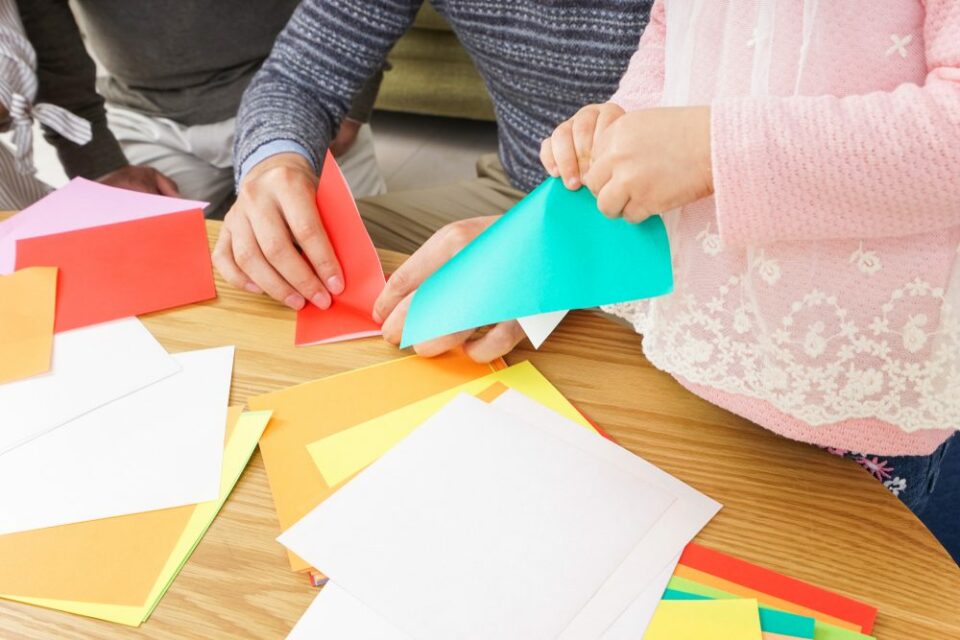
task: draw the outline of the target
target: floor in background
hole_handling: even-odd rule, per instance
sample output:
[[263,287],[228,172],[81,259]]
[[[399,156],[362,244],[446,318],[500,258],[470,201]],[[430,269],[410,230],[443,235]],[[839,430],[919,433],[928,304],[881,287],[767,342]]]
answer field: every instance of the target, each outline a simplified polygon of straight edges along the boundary
[[[482,154],[497,151],[496,125],[492,123],[385,112],[376,112],[372,120],[377,156],[389,190],[404,190],[428,187],[474,177],[476,160]],[[38,177],[54,187],[62,186],[67,180],[53,149],[43,138],[38,128],[36,132],[35,162],[38,168]]]
[[376,112],[372,120],[377,156],[389,190],[394,191],[429,187],[475,177],[475,166],[479,155],[497,151],[497,132],[495,123],[385,112]]

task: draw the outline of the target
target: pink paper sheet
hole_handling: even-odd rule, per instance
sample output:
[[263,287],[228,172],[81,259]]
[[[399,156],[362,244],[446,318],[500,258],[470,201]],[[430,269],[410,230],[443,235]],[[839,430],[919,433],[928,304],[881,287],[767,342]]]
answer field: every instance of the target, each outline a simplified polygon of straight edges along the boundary
[[147,194],[107,186],[80,178],[75,178],[70,183],[0,224],[0,275],[12,273],[15,267],[16,244],[17,240],[149,217],[157,215],[193,209],[203,209],[209,203]]

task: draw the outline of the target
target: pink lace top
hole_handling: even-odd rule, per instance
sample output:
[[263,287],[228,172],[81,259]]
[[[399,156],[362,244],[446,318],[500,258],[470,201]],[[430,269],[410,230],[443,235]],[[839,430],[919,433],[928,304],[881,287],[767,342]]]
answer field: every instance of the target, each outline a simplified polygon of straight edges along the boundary
[[954,0],[766,1],[657,0],[649,26],[613,100],[629,111],[661,105],[712,105],[712,149],[716,196],[665,215],[673,251],[676,291],[667,297],[610,307],[644,334],[644,349],[650,360],[701,396],[782,435],[823,446],[888,455],[928,454],[960,426],[960,2]]

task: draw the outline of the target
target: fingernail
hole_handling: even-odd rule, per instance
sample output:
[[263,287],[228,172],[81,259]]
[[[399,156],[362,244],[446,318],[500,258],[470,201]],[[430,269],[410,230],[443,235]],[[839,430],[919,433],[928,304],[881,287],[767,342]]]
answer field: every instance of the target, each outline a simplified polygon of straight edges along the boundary
[[566,179],[565,183],[568,188],[572,190],[578,189],[580,187],[580,183],[578,179],[574,177]]
[[329,290],[331,294],[336,295],[341,294],[344,290],[345,286],[343,278],[339,276],[333,276],[328,279],[326,283]]
[[262,294],[263,292],[257,285],[251,282],[245,283],[245,290],[251,293],[256,294]]
[[325,293],[319,293],[314,295],[311,299],[312,304],[324,310],[329,308],[331,304],[331,300],[329,296]]
[[293,309],[298,311],[304,307],[305,303],[305,299],[300,294],[294,293],[286,297],[284,301],[284,304]]
[[376,324],[382,324],[383,320],[377,310],[374,310],[372,314],[372,318]]

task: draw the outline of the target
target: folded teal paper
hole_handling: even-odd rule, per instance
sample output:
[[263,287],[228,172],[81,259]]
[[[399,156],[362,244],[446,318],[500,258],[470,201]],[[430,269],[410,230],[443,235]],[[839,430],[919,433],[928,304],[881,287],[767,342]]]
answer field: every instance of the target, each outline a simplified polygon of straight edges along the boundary
[[[762,632],[804,639],[814,639],[815,622],[813,618],[802,616],[779,610],[767,608],[760,606],[759,613]],[[667,589],[664,593],[662,600],[711,600],[711,597],[672,589]]]
[[402,348],[444,335],[535,314],[599,306],[663,295],[672,291],[673,281],[669,244],[662,219],[656,215],[637,225],[621,219],[609,220],[598,209],[595,197],[585,188],[570,192],[558,178],[549,178],[423,283],[413,297],[402,335]]

